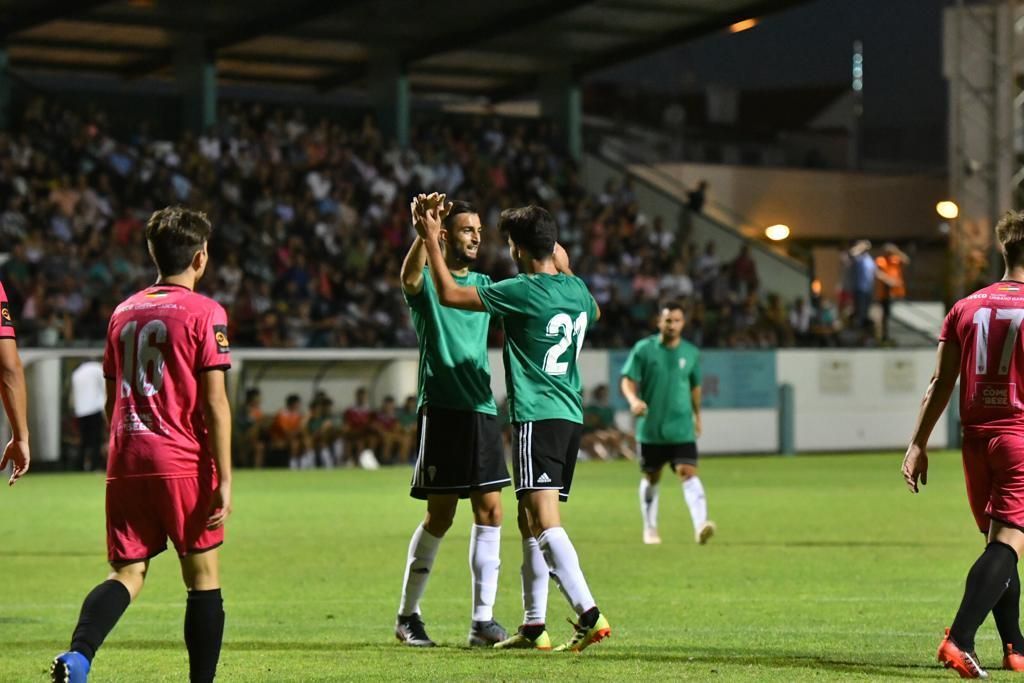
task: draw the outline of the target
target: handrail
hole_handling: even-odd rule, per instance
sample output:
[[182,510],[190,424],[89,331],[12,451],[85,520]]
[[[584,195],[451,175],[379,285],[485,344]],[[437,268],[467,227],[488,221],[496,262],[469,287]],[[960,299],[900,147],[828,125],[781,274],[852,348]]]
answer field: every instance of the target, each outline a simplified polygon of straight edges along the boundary
[[[798,260],[785,256],[767,248],[756,240],[752,240],[734,228],[704,213],[696,214],[687,207],[680,197],[635,173],[629,167],[598,152],[591,152],[600,162],[604,163],[654,192],[680,205],[683,210],[699,216],[723,232],[730,233],[761,254],[769,257],[790,268],[810,277],[810,268]],[[677,185],[681,185],[678,180],[664,174]],[[663,174],[663,172],[655,170],[654,172]]]

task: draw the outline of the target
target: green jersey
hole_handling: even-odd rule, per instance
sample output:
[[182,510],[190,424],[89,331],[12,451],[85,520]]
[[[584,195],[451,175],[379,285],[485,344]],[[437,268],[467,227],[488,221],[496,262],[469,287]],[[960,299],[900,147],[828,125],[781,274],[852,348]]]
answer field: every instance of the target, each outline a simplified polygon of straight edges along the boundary
[[[427,405],[456,410],[466,410],[495,415],[497,411],[490,385],[490,371],[487,347],[487,339],[490,317],[485,313],[462,310],[441,305],[429,269],[424,268],[422,290],[416,294],[404,293],[418,338],[420,352],[418,374],[418,408]],[[487,275],[470,272],[465,276],[456,276],[455,281],[462,286],[486,287],[493,282]]]
[[479,296],[488,313],[503,318],[505,334],[503,354],[512,421],[517,423],[551,419],[562,419],[582,424],[582,405],[581,384],[577,360],[588,325],[597,317],[597,306],[583,281],[575,276],[540,274],[521,274],[498,283],[478,287]]
[[590,404],[584,410],[584,433],[588,433],[609,428],[614,426],[614,410],[608,405]]
[[621,371],[622,376],[628,377],[639,384],[638,396],[647,404],[647,414],[637,419],[636,432],[638,442],[648,444],[671,444],[690,443],[696,440],[692,406],[691,389],[700,386],[699,349],[683,339],[674,349],[661,344],[660,334],[641,339],[632,349]]

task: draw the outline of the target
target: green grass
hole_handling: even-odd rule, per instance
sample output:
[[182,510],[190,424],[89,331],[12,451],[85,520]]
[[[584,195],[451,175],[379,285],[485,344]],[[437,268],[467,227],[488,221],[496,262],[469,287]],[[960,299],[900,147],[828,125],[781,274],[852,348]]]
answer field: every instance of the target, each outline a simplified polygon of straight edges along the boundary
[[[581,464],[564,519],[594,594],[613,627],[613,637],[580,655],[481,652],[463,647],[469,619],[468,509],[463,509],[442,546],[422,608],[430,633],[443,647],[423,652],[397,646],[392,634],[408,538],[422,516],[422,504],[407,497],[408,471],[238,472],[235,508],[221,560],[228,622],[218,681],[439,680],[792,680],[952,678],[934,664],[934,651],[959,602],[964,574],[982,547],[966,506],[958,455],[935,453],[930,486],[916,498],[903,490],[898,455],[706,459],[701,472],[719,534],[708,547],[697,547],[678,485],[666,477],[662,486],[660,548],[641,545],[636,466],[630,463]],[[13,489],[0,491],[0,575],[0,681],[43,680],[52,656],[66,647],[83,596],[105,576],[102,476],[31,474]],[[175,556],[167,552],[153,561],[148,584],[98,654],[91,681],[181,681],[187,678],[187,659],[181,635],[184,599]],[[520,545],[511,520],[515,498],[507,490],[503,564],[496,617],[511,628],[521,620],[519,581]],[[569,608],[553,586],[549,603],[549,628],[557,641],[569,636]],[[999,666],[999,644],[990,620],[979,633],[978,652],[984,664]]]

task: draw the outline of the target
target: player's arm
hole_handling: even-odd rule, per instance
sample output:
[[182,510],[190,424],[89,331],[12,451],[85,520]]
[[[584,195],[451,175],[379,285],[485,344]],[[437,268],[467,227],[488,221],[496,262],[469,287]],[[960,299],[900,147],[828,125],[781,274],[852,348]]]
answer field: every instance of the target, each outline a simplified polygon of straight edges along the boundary
[[401,269],[401,281],[403,290],[406,294],[415,295],[422,291],[423,281],[423,269],[426,264],[426,252],[422,238],[417,234],[403,261]]
[[926,485],[928,465],[927,450],[927,442],[934,427],[947,405],[956,384],[960,368],[961,348],[958,342],[951,339],[940,341],[938,346],[936,367],[924,396],[910,444],[907,449],[902,466],[902,473],[909,489],[914,493],[918,492],[918,478],[922,485]]
[[106,387],[104,412],[108,424],[112,424],[112,419],[115,406],[118,388],[117,388],[115,380],[109,378],[105,378],[105,385]]
[[647,405],[639,396],[639,383],[630,377],[623,375],[620,380],[620,388],[621,392],[629,404],[631,412],[636,416],[641,416],[646,414],[647,410]]
[[8,485],[12,485],[29,470],[30,462],[29,431],[27,419],[27,394],[23,368],[14,338],[0,339],[0,395],[8,421],[12,430],[12,438],[5,448],[0,463],[0,469],[5,468],[9,462],[13,464],[13,471]]
[[692,387],[690,392],[695,431],[696,436],[700,437],[702,433],[701,407],[702,393],[701,386],[697,385]]
[[206,528],[215,529],[223,525],[231,511],[231,486],[232,482],[231,459],[231,420],[230,407],[226,390],[225,371],[221,369],[210,369],[201,373],[201,385],[202,403],[209,432],[209,444],[217,471],[218,482]]
[[[413,295],[419,294],[422,289],[423,281],[423,269],[426,264],[426,252],[422,238],[417,234],[402,264],[401,271],[401,281],[403,290],[406,294]],[[414,228],[420,214],[426,210],[437,206],[450,207],[445,201],[446,196],[435,192],[429,195],[419,194],[410,204],[410,213]],[[445,216],[446,212],[442,210],[441,219]]]
[[439,301],[446,306],[473,311],[482,312],[486,310],[475,286],[463,287],[456,282],[445,261],[440,245],[441,213],[435,208],[420,214],[420,220],[416,221],[417,229],[425,245],[430,272],[437,290]]
[[556,242],[554,247],[553,256],[553,263],[557,271],[563,274],[572,276],[574,274],[570,267],[567,253],[562,245]]

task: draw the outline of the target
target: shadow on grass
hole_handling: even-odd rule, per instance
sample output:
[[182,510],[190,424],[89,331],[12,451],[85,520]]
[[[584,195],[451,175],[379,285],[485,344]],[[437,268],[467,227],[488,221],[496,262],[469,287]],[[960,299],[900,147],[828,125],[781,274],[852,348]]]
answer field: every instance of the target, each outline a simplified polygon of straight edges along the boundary
[[[563,657],[582,663],[585,657],[605,661],[658,663],[679,666],[682,673],[713,675],[719,673],[715,667],[749,667],[762,670],[803,670],[821,675],[846,673],[877,677],[922,678],[949,678],[949,673],[934,663],[894,661],[864,661],[811,653],[761,650],[757,653],[739,653],[732,649],[637,646],[618,649],[615,643],[607,643],[579,655],[544,653],[529,651],[497,652],[457,645],[441,646],[427,650],[415,650],[384,641],[331,643],[304,641],[250,641],[229,641],[223,645],[226,652],[310,652],[329,657],[334,654],[354,653],[417,657],[465,655],[490,664],[496,659],[517,660],[528,657]],[[184,650],[184,644],[176,640],[131,640],[108,643],[104,648],[106,652],[123,651]],[[23,649],[53,649],[60,646],[53,640],[32,640],[6,643],[8,648]]]
[[951,541],[946,542],[938,541],[933,542],[911,541],[867,541],[845,540],[828,541],[824,540],[807,540],[805,541],[724,541],[718,544],[724,547],[731,546],[757,547],[798,548],[887,548],[900,549],[918,547],[949,547],[954,546],[959,547],[962,543]]
[[46,557],[55,557],[59,558],[72,557],[89,557],[103,559],[104,555],[102,549],[98,552],[94,549],[89,551],[64,551],[46,550],[30,551],[0,550],[0,557],[15,558]]

